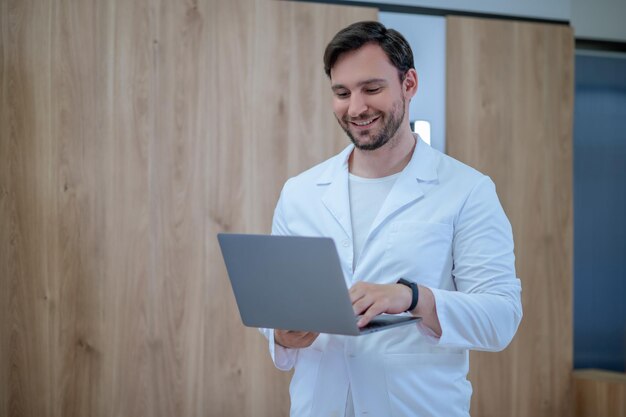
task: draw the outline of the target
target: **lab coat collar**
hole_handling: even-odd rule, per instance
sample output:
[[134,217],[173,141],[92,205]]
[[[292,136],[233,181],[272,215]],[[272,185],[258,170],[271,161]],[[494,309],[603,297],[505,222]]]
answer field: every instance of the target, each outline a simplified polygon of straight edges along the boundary
[[438,177],[437,170],[437,166],[439,159],[436,151],[431,148],[427,143],[422,140],[419,136],[415,135],[417,141],[415,149],[411,159],[404,171],[409,173],[408,176],[414,178],[419,182],[426,182],[437,181]]
[[[435,151],[418,136],[415,135],[417,142],[411,159],[405,168],[403,177],[405,173],[419,181],[434,181],[438,178],[436,169],[437,159]],[[348,160],[354,148],[355,145],[351,144],[334,157],[332,161],[318,178],[317,185],[326,185],[331,183],[336,179],[340,179],[343,173],[347,178],[348,168]]]
[[424,196],[426,184],[436,183],[438,178],[436,168],[438,159],[437,155],[433,149],[416,135],[416,145],[411,159],[394,184],[380,210],[375,218],[370,230],[370,234],[380,226],[395,213],[412,203],[420,199]]
[[[424,194],[422,183],[436,183],[438,178],[436,168],[438,160],[436,152],[416,135],[417,142],[411,159],[398,178],[372,225],[372,231],[382,224],[391,215],[403,207],[421,198]],[[329,186],[322,198],[322,202],[338,222],[348,237],[352,240],[352,229],[350,217],[348,171],[348,159],[355,146],[350,144],[339,154],[333,160],[319,177],[317,182],[318,186]]]
[[318,186],[329,186],[322,198],[322,202],[331,213],[335,219],[341,226],[347,236],[352,240],[352,228],[351,224],[349,200],[348,165],[348,159],[355,145],[348,145],[341,153],[336,156],[316,182]]

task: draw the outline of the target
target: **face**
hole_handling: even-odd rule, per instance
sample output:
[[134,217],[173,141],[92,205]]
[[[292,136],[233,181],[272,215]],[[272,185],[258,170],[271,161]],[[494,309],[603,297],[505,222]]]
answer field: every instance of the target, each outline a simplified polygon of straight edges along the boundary
[[[375,150],[389,143],[393,144],[399,129],[404,123],[409,124],[406,116],[407,102],[415,92],[416,84],[415,71],[411,69],[402,83],[396,68],[392,65],[381,47],[375,44],[367,44],[357,50],[341,55],[331,70],[331,81],[333,93],[333,111],[340,125],[358,149],[365,150]],[[411,88],[413,81],[415,86]]]

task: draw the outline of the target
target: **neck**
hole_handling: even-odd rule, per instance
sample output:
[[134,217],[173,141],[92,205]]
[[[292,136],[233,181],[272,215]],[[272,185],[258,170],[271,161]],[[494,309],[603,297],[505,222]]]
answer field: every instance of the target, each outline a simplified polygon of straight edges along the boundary
[[399,129],[395,137],[391,138],[385,145],[378,149],[372,151],[362,150],[355,148],[349,158],[349,172],[355,175],[366,178],[379,178],[395,174],[403,170],[409,162],[416,144],[415,139],[407,124],[404,130]]

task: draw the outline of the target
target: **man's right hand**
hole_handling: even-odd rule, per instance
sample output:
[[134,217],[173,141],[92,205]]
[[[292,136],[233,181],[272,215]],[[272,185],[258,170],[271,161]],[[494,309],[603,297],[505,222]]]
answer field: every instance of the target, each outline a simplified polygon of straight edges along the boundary
[[315,340],[319,335],[319,333],[300,331],[280,330],[276,329],[274,332],[274,341],[281,346],[288,348],[305,348],[310,346]]

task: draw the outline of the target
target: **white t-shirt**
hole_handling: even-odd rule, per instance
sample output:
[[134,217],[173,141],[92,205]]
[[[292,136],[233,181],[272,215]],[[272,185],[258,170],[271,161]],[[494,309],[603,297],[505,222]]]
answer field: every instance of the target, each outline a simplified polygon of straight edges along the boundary
[[353,249],[354,251],[353,270],[356,265],[373,223],[384,202],[401,172],[389,176],[380,178],[362,178],[349,173],[349,185],[350,209],[353,237]]
[[[364,178],[349,174],[350,213],[352,226],[354,255],[353,260],[353,271],[357,264],[362,250],[370,231],[372,225],[384,202],[401,172],[389,176],[380,178]],[[349,389],[346,404],[345,417],[354,417],[354,410],[352,397],[350,387]]]

